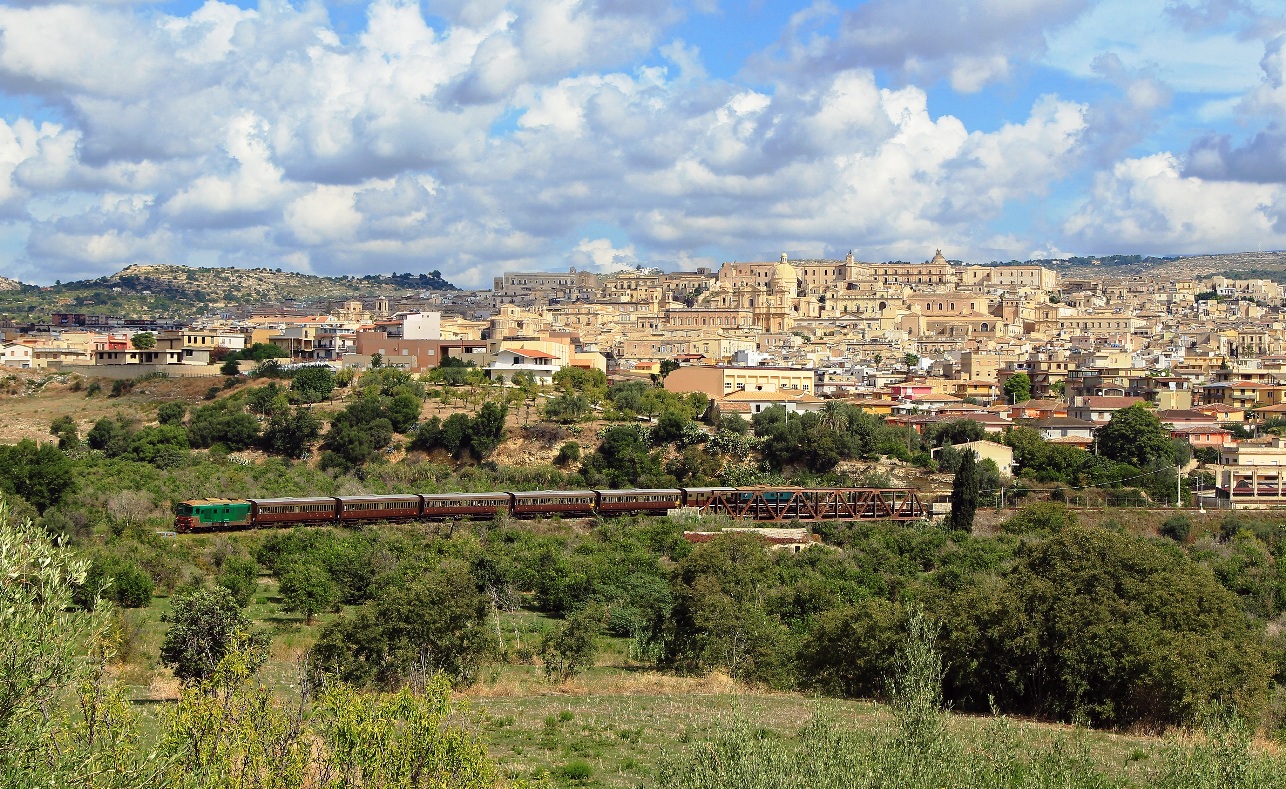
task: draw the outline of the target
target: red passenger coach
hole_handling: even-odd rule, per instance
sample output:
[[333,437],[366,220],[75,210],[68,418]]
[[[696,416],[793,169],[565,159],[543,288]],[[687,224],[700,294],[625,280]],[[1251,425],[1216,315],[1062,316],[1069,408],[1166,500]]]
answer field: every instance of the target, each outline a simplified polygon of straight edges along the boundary
[[601,514],[636,512],[665,512],[681,506],[683,492],[678,489],[628,489],[624,490],[604,490],[598,491],[597,511]]
[[569,491],[546,491],[513,493],[513,515],[559,514],[566,515],[594,515],[597,502],[597,495],[593,490]]
[[338,517],[339,499],[332,497],[311,497],[304,498],[250,499],[255,527],[295,524],[300,523],[319,523],[336,521]]
[[348,496],[340,498],[340,521],[387,520],[418,519],[421,509],[421,499],[419,495],[410,494],[406,495]]
[[477,493],[473,494],[461,493],[449,493],[447,494],[425,494],[421,496],[423,503],[422,518],[432,519],[454,517],[466,517],[489,518],[494,516],[498,511],[509,512],[512,505],[512,493]]

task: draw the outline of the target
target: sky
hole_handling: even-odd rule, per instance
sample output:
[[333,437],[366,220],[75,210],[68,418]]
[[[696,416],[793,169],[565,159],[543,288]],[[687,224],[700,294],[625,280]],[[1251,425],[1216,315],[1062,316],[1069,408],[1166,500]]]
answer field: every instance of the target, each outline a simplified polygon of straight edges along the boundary
[[485,287],[502,271],[717,266],[723,262],[845,256],[871,261],[928,259],[936,251],[969,262],[1101,254],[1188,254],[1286,249],[1286,2],[1271,0],[444,0],[173,2],[12,0],[0,3],[0,275],[41,284],[107,275],[135,262],[278,268],[328,275],[436,271],[462,287]]

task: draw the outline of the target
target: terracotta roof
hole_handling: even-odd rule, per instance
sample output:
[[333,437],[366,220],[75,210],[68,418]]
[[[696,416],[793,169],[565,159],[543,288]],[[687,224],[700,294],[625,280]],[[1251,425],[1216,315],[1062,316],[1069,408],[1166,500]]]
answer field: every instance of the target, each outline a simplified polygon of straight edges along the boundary
[[516,348],[506,348],[505,350],[509,351],[517,355],[523,356],[525,358],[534,358],[557,359],[555,355],[539,350],[534,349]]

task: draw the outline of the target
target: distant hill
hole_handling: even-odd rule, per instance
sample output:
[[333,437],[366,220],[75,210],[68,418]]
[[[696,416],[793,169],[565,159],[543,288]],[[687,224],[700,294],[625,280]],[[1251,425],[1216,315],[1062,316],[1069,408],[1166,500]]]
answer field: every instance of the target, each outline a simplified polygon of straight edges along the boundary
[[21,282],[4,277],[0,277],[0,291],[14,291],[21,290],[23,286]]
[[0,287],[0,314],[19,320],[42,320],[56,312],[78,312],[146,318],[157,317],[191,318],[211,311],[267,304],[292,303],[304,308],[338,300],[404,295],[426,291],[455,291],[460,289],[441,277],[441,273],[326,277],[272,269],[202,268],[173,265],[132,265],[109,277],[62,283],[49,287],[10,290]]
[[1274,251],[1270,252],[1249,252],[1186,256],[1148,257],[1114,255],[1091,258],[1079,257],[1061,261],[1031,261],[1059,269],[1066,276],[1074,277],[1097,276],[1126,276],[1145,275],[1170,279],[1190,279],[1221,275],[1236,279],[1268,279],[1286,283],[1286,252]]

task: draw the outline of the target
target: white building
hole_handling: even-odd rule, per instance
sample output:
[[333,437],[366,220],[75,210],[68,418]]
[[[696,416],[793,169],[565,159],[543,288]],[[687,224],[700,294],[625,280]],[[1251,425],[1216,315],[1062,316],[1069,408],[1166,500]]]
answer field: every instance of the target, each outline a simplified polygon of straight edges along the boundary
[[29,369],[33,368],[33,349],[29,346],[13,343],[0,343],[0,363],[5,366]]

